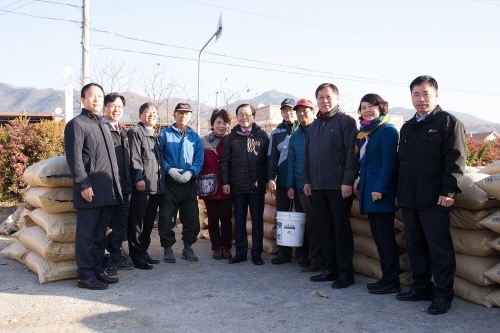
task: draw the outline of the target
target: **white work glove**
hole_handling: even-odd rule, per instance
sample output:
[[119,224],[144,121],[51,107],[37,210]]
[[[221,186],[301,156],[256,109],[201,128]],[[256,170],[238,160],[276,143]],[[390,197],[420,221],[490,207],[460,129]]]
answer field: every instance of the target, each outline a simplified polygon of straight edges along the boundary
[[181,183],[185,183],[189,181],[192,177],[192,172],[190,171],[185,171],[182,175],[178,181]]
[[170,168],[168,172],[169,175],[175,180],[179,182],[180,182],[181,176],[182,176],[180,172],[184,171],[183,170],[183,169],[174,168]]

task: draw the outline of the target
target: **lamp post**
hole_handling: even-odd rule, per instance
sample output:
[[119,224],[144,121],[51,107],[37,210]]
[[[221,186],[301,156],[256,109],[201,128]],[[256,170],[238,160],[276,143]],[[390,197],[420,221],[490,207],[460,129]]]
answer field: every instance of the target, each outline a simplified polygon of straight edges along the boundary
[[205,48],[210,42],[213,38],[217,36],[217,40],[220,35],[222,31],[222,26],[221,15],[220,17],[218,27],[216,31],[211,37],[208,41],[199,52],[198,65],[198,94],[197,99],[198,97],[197,114],[197,131],[199,135],[200,133],[200,66],[201,54]]

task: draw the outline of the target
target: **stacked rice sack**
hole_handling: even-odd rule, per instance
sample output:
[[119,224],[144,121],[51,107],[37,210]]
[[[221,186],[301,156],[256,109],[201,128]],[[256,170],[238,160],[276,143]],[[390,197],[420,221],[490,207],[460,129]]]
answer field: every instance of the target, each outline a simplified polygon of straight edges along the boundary
[[[455,295],[469,301],[489,307],[500,305],[500,231],[500,161],[483,169],[478,174],[477,169],[469,168],[463,178],[461,187],[463,192],[456,197],[454,204],[454,210],[450,215],[450,230],[456,255],[456,262],[457,266],[454,287]],[[382,277],[377,254],[373,253],[376,249],[375,244],[370,242],[368,236],[370,231],[368,221],[363,225],[361,216],[358,209],[359,204],[355,198],[351,212],[351,223],[355,246],[354,267],[358,273],[378,278]],[[397,211],[395,224],[396,240],[400,249],[400,284],[409,286],[413,285],[411,263],[405,250],[406,246],[402,213]]]
[[[274,192],[267,190],[265,197],[265,201],[263,217],[264,224],[263,225],[264,234],[263,243],[263,251],[270,254],[274,254],[278,253],[279,249],[276,243],[276,197]],[[247,216],[246,226],[248,243],[248,247],[251,248],[252,246],[252,222],[249,210]]]
[[[200,231],[197,237],[198,239],[202,239],[204,238],[210,240],[210,238],[208,230],[208,218],[206,206],[203,199],[198,198],[199,217],[200,227]],[[182,224],[177,224],[178,228],[182,228]]]
[[58,156],[34,164],[24,171],[24,181],[30,186],[24,195],[27,202],[35,208],[25,218],[25,225],[13,237],[18,240],[1,252],[6,256],[22,262],[38,275],[40,283],[72,278],[77,278],[77,268],[75,257],[76,211],[73,206],[72,177],[64,156]]

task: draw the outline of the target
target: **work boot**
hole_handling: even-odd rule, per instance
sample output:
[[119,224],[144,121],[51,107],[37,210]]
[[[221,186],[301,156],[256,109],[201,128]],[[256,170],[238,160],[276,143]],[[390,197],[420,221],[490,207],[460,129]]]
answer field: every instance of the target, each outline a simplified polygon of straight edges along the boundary
[[172,250],[171,247],[168,247],[164,249],[164,261],[167,263],[175,263],[176,261]]
[[181,260],[182,259],[190,261],[198,261],[198,258],[194,253],[191,247],[190,246],[182,250]]

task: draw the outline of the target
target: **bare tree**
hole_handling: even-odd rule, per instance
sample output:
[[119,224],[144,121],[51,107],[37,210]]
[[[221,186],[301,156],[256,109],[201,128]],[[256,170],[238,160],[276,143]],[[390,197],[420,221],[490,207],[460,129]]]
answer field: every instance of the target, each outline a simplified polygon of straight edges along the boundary
[[136,82],[135,82],[139,69],[135,67],[128,67],[124,61],[120,62],[110,59],[96,64],[93,69],[91,77],[93,81],[103,86],[104,90],[107,92],[129,92]]
[[[151,75],[142,75],[140,85],[150,102],[157,106],[160,123],[163,119],[168,123],[172,121],[170,117],[170,110],[177,101],[178,98],[173,96],[180,92],[179,78],[171,76],[169,77],[166,72],[160,69],[160,63],[156,64]],[[162,110],[165,114],[165,118],[162,117]]]

